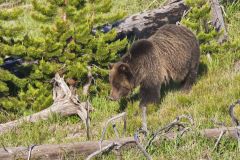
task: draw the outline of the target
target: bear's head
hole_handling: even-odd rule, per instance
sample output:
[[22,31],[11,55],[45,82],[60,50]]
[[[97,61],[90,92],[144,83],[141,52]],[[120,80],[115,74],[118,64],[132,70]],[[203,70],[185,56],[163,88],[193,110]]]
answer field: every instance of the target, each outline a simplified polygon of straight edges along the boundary
[[116,63],[112,64],[109,64],[110,73],[109,74],[109,81],[111,86],[111,90],[109,98],[112,100],[118,100],[122,97],[129,95],[133,88],[133,76],[130,67],[127,63],[119,62]]

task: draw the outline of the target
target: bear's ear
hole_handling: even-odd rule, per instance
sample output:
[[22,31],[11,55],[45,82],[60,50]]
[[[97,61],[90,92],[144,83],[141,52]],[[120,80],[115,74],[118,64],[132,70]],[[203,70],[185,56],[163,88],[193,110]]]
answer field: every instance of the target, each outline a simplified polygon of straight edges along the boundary
[[112,69],[114,64],[113,63],[109,63],[108,66],[109,69]]
[[130,67],[127,63],[123,63],[119,65],[118,71],[124,73],[129,73],[130,71]]

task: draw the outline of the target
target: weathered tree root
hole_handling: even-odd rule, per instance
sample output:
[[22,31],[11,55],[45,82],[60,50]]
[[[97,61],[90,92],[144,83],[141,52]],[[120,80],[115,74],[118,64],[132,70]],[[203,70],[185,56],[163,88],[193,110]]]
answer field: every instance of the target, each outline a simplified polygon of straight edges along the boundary
[[25,122],[36,122],[40,120],[46,120],[52,114],[58,114],[62,116],[68,116],[76,114],[78,114],[83,121],[86,126],[87,126],[88,117],[87,113],[88,114],[87,110],[89,109],[90,111],[93,109],[90,103],[82,102],[79,101],[78,97],[79,96],[74,93],[74,88],[70,89],[67,85],[64,80],[64,77],[60,77],[59,74],[56,74],[54,79],[52,81],[54,86],[53,89],[53,97],[54,103],[49,107],[41,111],[31,115],[9,122],[2,124],[0,124],[0,134],[4,133],[19,126],[20,125]]

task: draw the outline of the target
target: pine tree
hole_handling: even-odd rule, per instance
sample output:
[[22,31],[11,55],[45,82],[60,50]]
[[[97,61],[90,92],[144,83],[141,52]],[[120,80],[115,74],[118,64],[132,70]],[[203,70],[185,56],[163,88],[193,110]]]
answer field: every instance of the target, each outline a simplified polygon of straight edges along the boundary
[[[26,86],[27,82],[27,79],[20,78],[18,77],[14,74],[14,70],[7,70],[10,64],[9,63],[10,59],[5,59],[10,56],[13,57],[19,56],[17,57],[23,57],[26,52],[26,48],[24,46],[22,42],[23,42],[24,36],[22,32],[23,31],[23,27],[18,20],[19,16],[23,13],[23,10],[19,7],[15,7],[13,8],[1,8],[0,13],[0,67],[0,107],[6,102],[8,101],[6,97],[13,97],[17,95],[17,91],[22,89]],[[7,109],[12,109],[10,105],[5,105],[3,106],[9,108]],[[1,3],[5,2],[6,1],[1,1]],[[16,63],[18,60],[20,59],[16,59]],[[5,65],[4,63],[5,60]],[[18,64],[20,63],[19,61]]]
[[190,9],[187,15],[181,20],[181,24],[185,25],[186,26],[196,33],[198,39],[200,43],[201,53],[205,54],[212,53],[223,53],[230,52],[228,51],[234,52],[240,48],[239,45],[239,39],[237,38],[232,38],[225,42],[221,44],[217,43],[218,38],[223,32],[224,31],[217,32],[211,22],[211,8],[208,0],[185,0],[186,5],[188,5]]
[[209,2],[206,0],[185,0],[186,5],[190,7],[190,9],[186,17],[184,17],[181,21],[181,23],[191,29],[195,32],[200,43],[201,52],[206,54],[207,53],[211,53],[218,52],[221,47],[220,46],[217,42],[217,39],[221,32],[219,33],[215,30],[214,26],[211,25],[211,17],[210,13],[211,9]]
[[[43,37],[39,37],[38,40],[41,41],[42,46],[38,47],[32,48],[33,54],[30,50],[28,53],[30,58],[36,59],[36,58],[40,60],[40,65],[31,75],[33,79],[44,80],[51,78],[56,72],[62,68],[66,77],[72,78],[81,83],[79,89],[86,81],[87,71],[87,66],[92,66],[92,74],[96,77],[95,81],[99,86],[103,85],[103,81],[107,74],[107,67],[108,63],[116,59],[118,51],[125,47],[126,43],[126,40],[113,42],[116,36],[116,32],[113,30],[106,34],[98,32],[94,35],[92,33],[92,29],[97,26],[113,22],[123,17],[123,13],[117,13],[113,14],[109,13],[112,6],[111,0],[96,0],[88,2],[84,0],[75,0],[69,1],[65,0],[55,1],[57,0],[44,1],[38,1],[34,0],[33,4],[35,11],[32,15],[33,18],[38,21],[45,22],[42,26],[42,33]],[[33,53],[38,49],[40,53]],[[31,42],[36,41],[31,38],[30,37]]]
[[[24,66],[29,68],[29,74],[25,76],[28,84],[21,88],[20,87],[16,89],[17,97],[9,97],[2,101],[0,105],[6,108],[13,108],[18,105],[25,109],[27,108],[36,111],[40,110],[49,106],[52,102],[50,81],[54,76],[56,72],[64,74],[66,78],[74,79],[77,83],[74,85],[78,88],[78,92],[81,92],[82,87],[87,81],[88,66],[90,66],[94,79],[94,85],[91,86],[90,91],[93,94],[100,93],[105,93],[108,91],[107,78],[108,71],[107,70],[108,63],[117,59],[119,51],[125,48],[128,40],[115,40],[116,32],[113,30],[107,33],[103,33],[99,31],[92,33],[93,28],[104,24],[113,22],[123,17],[124,13],[112,13],[110,12],[112,5],[111,0],[93,0],[89,1],[81,0],[45,0],[41,1],[33,0],[32,2],[33,8],[32,17],[40,27],[40,33],[32,35],[27,33],[21,40],[21,47],[17,46],[19,51],[7,49],[7,53],[3,55],[11,55],[19,53],[18,57],[22,57],[24,61],[31,62],[37,62]],[[15,41],[13,44],[16,45]]]

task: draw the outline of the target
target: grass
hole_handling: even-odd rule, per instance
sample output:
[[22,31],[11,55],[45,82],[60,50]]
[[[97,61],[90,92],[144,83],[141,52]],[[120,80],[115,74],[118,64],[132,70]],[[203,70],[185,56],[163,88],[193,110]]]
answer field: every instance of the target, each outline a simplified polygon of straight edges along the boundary
[[134,13],[138,12],[155,8],[160,7],[162,3],[165,0],[123,0],[119,1],[117,0],[113,0],[113,9],[111,9],[115,12],[116,10],[125,11],[126,11],[128,15],[130,15]]
[[[159,106],[150,106],[148,109],[148,120],[149,130],[153,131],[162,126],[172,121],[177,116],[183,114],[189,114],[193,116],[195,123],[193,130],[193,134],[171,141],[166,140],[158,142],[148,149],[148,151],[154,159],[161,159],[165,160],[180,159],[186,160],[195,159],[207,159],[208,156],[212,159],[239,159],[237,147],[237,141],[226,137],[222,140],[218,150],[212,152],[215,142],[213,139],[207,139],[199,135],[200,129],[216,127],[211,120],[214,119],[221,122],[225,122],[227,126],[231,126],[230,116],[228,114],[228,109],[229,105],[239,99],[240,95],[240,73],[235,70],[235,62],[239,60],[240,56],[240,51],[226,51],[226,53],[216,53],[211,55],[212,61],[209,61],[206,55],[201,55],[201,66],[205,66],[205,70],[201,69],[201,73],[198,77],[197,82],[189,93],[184,93],[176,89],[166,91],[161,103]],[[0,142],[6,146],[15,146],[50,143],[64,143],[82,141],[86,141],[84,129],[84,126],[77,116],[65,118],[54,115],[47,120],[38,122],[34,124],[27,123],[12,131],[0,136]],[[92,140],[99,140],[104,122],[110,117],[121,112],[118,102],[113,102],[106,99],[106,97],[92,97],[91,102],[95,109],[91,116]],[[229,35],[231,40],[239,39],[240,33],[239,29],[240,23],[239,14],[240,16],[240,2],[234,5],[230,5],[225,9],[228,16],[228,27]],[[132,103],[129,103],[125,109],[127,113],[127,135],[132,136],[135,131],[141,126],[141,120],[140,111],[138,108],[139,101],[137,100]],[[144,10],[152,1],[132,0],[134,1],[124,0],[120,1],[114,0],[114,7],[125,10],[129,14]],[[130,160],[144,159],[144,156],[135,148],[123,152],[124,159],[132,159]],[[115,159],[114,155],[108,154],[96,159]],[[113,130],[108,128],[107,138],[114,138]],[[118,122],[119,131],[122,131],[122,122]],[[155,7],[159,4],[155,2],[151,7]],[[240,115],[240,110],[237,110],[237,115]],[[73,138],[74,134],[78,136]],[[3,116],[7,116],[5,113]]]

